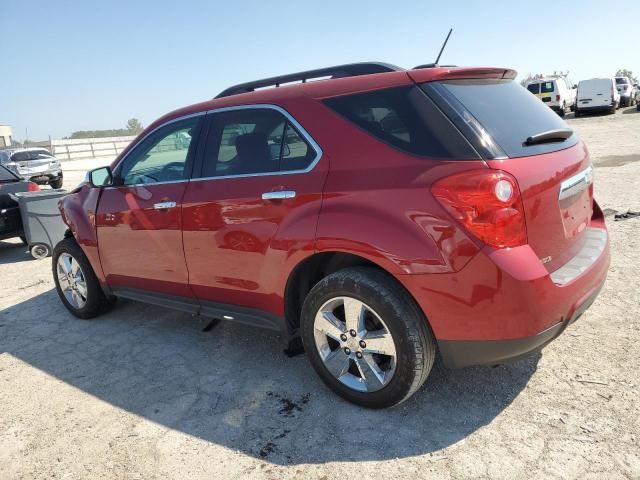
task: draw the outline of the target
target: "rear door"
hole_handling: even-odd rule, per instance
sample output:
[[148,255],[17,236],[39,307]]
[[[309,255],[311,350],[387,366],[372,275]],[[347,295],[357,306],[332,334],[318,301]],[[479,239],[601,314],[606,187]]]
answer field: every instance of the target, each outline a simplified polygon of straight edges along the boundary
[[199,177],[189,184],[184,199],[184,247],[192,290],[201,301],[203,313],[220,303],[245,306],[277,313],[282,307],[280,279],[285,265],[291,260],[305,255],[313,246],[323,184],[327,173],[327,161],[321,161],[322,152],[306,131],[285,110],[270,106],[253,107],[246,106],[209,114],[207,144],[199,170]]
[[612,105],[615,99],[613,98],[614,90],[612,80],[603,78],[604,79],[593,79],[580,82],[578,92],[577,104],[578,108],[589,108],[606,107]]
[[525,142],[529,136],[552,130],[569,128],[567,124],[549,109],[544,107],[515,82],[504,80],[454,80],[424,84],[423,89],[441,103],[456,104],[461,110],[459,119],[453,119],[463,129],[460,119],[476,120],[482,130],[482,142],[493,141],[499,150],[492,158],[487,158],[487,163],[490,167],[508,172],[517,179],[523,198],[529,244],[550,271],[564,264],[581,246],[581,240],[592,216],[592,192],[590,160],[586,149],[574,133],[569,138],[529,145]]
[[115,290],[132,289],[185,297],[193,297],[188,285],[188,275],[183,252],[182,231],[182,200],[190,177],[200,125],[204,116],[198,116],[175,121],[156,129],[131,150],[115,169],[115,179],[121,185],[102,189],[95,218],[101,263],[108,284]]

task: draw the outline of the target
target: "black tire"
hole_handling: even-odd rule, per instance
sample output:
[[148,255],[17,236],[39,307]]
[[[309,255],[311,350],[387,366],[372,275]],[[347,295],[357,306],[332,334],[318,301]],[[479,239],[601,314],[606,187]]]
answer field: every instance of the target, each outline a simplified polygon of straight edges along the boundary
[[579,109],[576,106],[574,109],[574,117],[579,117],[580,115]]
[[[69,237],[61,241],[55,246],[52,259],[52,270],[57,292],[64,306],[75,316],[82,319],[90,319],[107,312],[112,309],[116,301],[115,297],[106,296],[103,291],[88,259],[73,237]],[[66,297],[61,289],[57,272],[57,265],[59,257],[64,253],[70,255],[73,259],[77,261],[83,273],[87,292],[86,302],[82,308],[78,308],[71,304]]]
[[27,245],[28,243],[25,236],[24,235],[20,235],[22,236],[19,236],[19,238],[24,245]]
[[610,114],[615,114],[618,107],[616,106],[618,105],[615,105],[611,107],[609,111]]
[[63,184],[63,178],[61,177],[58,178],[50,181],[49,184],[50,185],[52,189],[58,189],[62,188]]
[[570,110],[571,112],[575,112],[576,108],[574,103],[573,105],[570,106]]
[[563,104],[557,112],[557,114],[561,117],[565,117],[566,111],[566,105]]
[[[411,296],[391,277],[382,271],[369,267],[356,267],[338,271],[326,277],[313,287],[307,296],[302,309],[301,324],[302,339],[311,364],[322,380],[336,393],[348,401],[369,408],[382,408],[394,406],[409,398],[422,386],[431,370],[434,362],[436,350],[436,342],[424,314]],[[335,377],[326,367],[317,349],[314,334],[314,318],[321,306],[332,299],[341,296],[352,297],[370,306],[384,321],[392,337],[396,352],[396,365],[394,374],[385,386],[378,390],[365,392],[350,388]]]

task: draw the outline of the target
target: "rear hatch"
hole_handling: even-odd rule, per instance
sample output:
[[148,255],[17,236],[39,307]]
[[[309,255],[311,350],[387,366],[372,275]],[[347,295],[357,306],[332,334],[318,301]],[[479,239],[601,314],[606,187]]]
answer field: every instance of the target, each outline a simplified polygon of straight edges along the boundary
[[593,79],[582,81],[579,83],[577,95],[577,108],[600,107],[604,107],[612,105],[613,101],[612,95],[613,91],[612,81],[609,79],[604,78],[600,79]]
[[628,96],[629,95],[631,90],[631,86],[629,80],[626,78],[615,78],[617,91],[622,95],[624,95]]
[[541,81],[527,85],[527,89],[537,97],[544,103],[553,103],[555,96],[555,81]]
[[490,168],[501,170],[514,176],[522,193],[528,242],[550,273],[560,267],[577,252],[582,245],[585,230],[592,216],[592,179],[590,160],[586,149],[566,123],[512,79],[494,78],[477,79],[454,79],[423,83],[421,87],[445,112],[483,156]]

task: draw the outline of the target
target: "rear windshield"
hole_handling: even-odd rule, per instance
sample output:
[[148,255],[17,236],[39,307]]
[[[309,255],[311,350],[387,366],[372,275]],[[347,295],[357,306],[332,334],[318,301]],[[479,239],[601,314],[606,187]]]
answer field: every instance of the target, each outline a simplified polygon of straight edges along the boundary
[[332,98],[324,101],[326,105],[377,139],[405,152],[420,156],[449,159],[475,159],[480,158],[477,153],[453,125],[421,90],[414,86],[406,86]]
[[16,152],[12,155],[11,160],[15,162],[21,162],[39,159],[44,158],[48,158],[52,157],[51,153],[44,149],[39,150],[35,150],[23,151]]
[[0,165],[0,182],[11,182],[19,180],[19,178],[6,168],[4,166]]
[[616,84],[628,84],[629,82],[627,78],[616,78]]
[[[454,109],[459,118],[451,117],[455,124],[464,132],[471,123],[477,122],[482,130],[478,132],[482,145],[492,141],[509,157],[521,157],[558,151],[575,145],[579,138],[574,134],[566,140],[532,145],[526,145],[525,141],[530,136],[551,130],[569,128],[567,124],[553,111],[513,80],[472,80],[455,80],[422,84],[422,87],[429,96],[435,99],[439,106],[443,103],[445,108]],[[476,148],[479,143],[469,138]],[[490,138],[484,138],[487,133]]]

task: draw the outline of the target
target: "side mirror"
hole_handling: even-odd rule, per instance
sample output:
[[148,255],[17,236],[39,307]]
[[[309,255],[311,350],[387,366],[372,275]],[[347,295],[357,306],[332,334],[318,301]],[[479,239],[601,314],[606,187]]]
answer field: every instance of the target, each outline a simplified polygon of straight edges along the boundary
[[95,188],[99,188],[113,185],[113,175],[110,167],[106,166],[107,167],[102,167],[89,171],[88,175],[89,185]]

